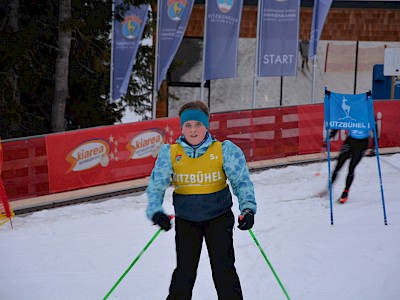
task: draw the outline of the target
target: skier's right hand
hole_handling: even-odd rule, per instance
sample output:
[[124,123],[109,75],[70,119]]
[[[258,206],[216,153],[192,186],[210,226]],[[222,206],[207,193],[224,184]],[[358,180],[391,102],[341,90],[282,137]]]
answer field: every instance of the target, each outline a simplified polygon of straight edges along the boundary
[[171,218],[162,212],[158,212],[154,214],[152,218],[152,221],[159,226],[164,230],[167,231],[171,229],[171,222],[170,220]]

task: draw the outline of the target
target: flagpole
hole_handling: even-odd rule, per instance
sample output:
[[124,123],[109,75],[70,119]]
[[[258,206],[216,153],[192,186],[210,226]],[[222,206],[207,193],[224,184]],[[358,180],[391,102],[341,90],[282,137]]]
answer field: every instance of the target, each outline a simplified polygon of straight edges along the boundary
[[311,103],[314,103],[315,97],[315,93],[316,73],[316,64],[318,45],[318,33],[315,28],[318,28],[318,21],[319,5],[319,0],[314,0],[314,28],[312,28],[312,34],[314,35],[313,40],[313,45],[311,45],[313,48],[313,69],[312,96]]
[[261,0],[258,2],[257,25],[256,42],[255,60],[255,63],[253,81],[253,90],[252,105],[252,109],[256,108],[255,107],[256,97],[258,78],[257,77],[258,66],[259,60],[258,62],[259,50],[259,45],[260,25],[261,7],[262,7],[260,3],[263,1]]
[[200,99],[203,103],[204,99],[204,89],[205,81],[204,77],[205,61],[206,43],[207,37],[207,14],[208,4],[208,0],[205,0],[205,4],[204,23],[203,41],[203,45],[202,64],[202,77],[201,82]]
[[115,24],[114,26],[115,18],[115,1],[112,1],[112,21],[111,47],[111,54],[110,73],[110,101],[113,101],[113,82],[114,60],[114,30]]
[[153,83],[153,87],[152,108],[152,119],[156,119],[157,95],[158,93],[158,76],[159,68],[158,64],[159,58],[159,42],[158,44],[160,33],[159,35],[160,25],[160,13],[161,7],[159,2],[163,0],[158,0],[157,3],[157,12],[156,29],[155,50],[155,59],[154,66]]
[[312,96],[311,103],[314,103],[315,97],[315,90],[316,74],[316,63],[317,55],[314,55],[313,60],[313,68],[312,85]]

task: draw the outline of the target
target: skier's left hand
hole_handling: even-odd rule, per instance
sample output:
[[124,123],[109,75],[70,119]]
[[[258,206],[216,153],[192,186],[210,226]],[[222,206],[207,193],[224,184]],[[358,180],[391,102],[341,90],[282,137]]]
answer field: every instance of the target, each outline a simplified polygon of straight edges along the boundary
[[248,209],[244,209],[242,213],[238,218],[238,228],[241,230],[248,230],[252,228],[254,224],[254,214],[252,210]]
[[161,227],[163,230],[168,231],[171,229],[171,221],[172,217],[171,216],[167,216],[165,213],[161,212],[158,212],[154,214],[152,219],[154,223]]

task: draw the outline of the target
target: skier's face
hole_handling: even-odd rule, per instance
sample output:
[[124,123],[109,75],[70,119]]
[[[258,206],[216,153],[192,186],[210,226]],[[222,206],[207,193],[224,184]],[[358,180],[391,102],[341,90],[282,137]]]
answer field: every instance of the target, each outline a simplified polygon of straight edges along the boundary
[[182,127],[182,133],[188,142],[193,145],[198,145],[205,137],[207,130],[207,129],[202,122],[197,121],[193,120],[189,120],[184,123]]

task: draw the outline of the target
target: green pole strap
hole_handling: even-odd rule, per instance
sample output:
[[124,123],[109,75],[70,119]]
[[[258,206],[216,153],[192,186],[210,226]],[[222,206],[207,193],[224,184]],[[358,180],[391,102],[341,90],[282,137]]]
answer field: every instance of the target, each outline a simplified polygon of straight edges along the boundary
[[160,233],[162,230],[162,228],[160,228],[153,236],[150,240],[146,245],[135,259],[122,275],[114,285],[103,299],[104,300],[106,300],[111,294],[119,284],[126,275],[139,259],[142,255],[152,243]]
[[249,232],[259,249],[265,260],[269,266],[271,270],[278,282],[286,296],[288,300],[290,300],[290,298],[287,292],[281,282],[279,278],[272,265],[268,259],[265,253],[260,245],[253,232],[250,228],[249,230]]

